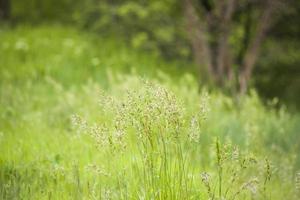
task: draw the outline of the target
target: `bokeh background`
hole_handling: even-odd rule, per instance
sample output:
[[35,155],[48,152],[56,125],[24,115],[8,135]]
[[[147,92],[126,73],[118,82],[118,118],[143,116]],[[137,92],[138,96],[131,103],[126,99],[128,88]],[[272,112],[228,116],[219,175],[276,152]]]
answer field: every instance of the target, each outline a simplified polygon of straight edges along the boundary
[[141,199],[213,199],[218,200],[233,199],[266,200],[299,199],[300,189],[300,0],[0,0],[0,199]]
[[[159,61],[178,62],[179,68],[192,72],[196,77],[200,63],[192,64],[196,59],[205,60],[205,56],[195,54],[195,46],[200,45],[189,36],[189,26],[198,27],[194,25],[188,25],[187,21],[190,21],[185,11],[189,1],[168,0],[160,1],[153,1],[134,0],[122,1],[88,0],[82,1],[72,0],[1,0],[0,4],[2,24],[2,32],[4,27],[13,27],[22,25],[33,26],[49,24],[62,26],[75,27],[81,31],[94,33],[95,37],[111,41],[118,41],[130,49],[155,55]],[[194,16],[198,17],[203,26],[203,33],[212,47],[210,52],[213,62],[217,62],[219,49],[218,42],[220,35],[224,35],[224,25],[229,30],[225,33],[229,47],[226,47],[225,52],[230,53],[231,59],[230,67],[235,72],[230,76],[237,77],[246,49],[257,36],[258,26],[263,20],[262,16],[272,9],[269,19],[265,20],[265,27],[264,36],[259,43],[251,76],[250,86],[256,88],[261,97],[268,99],[276,97],[294,108],[299,106],[300,85],[299,80],[299,34],[300,5],[298,0],[276,1],[264,1],[246,0],[235,2],[234,9],[228,22],[223,22],[227,7],[218,1],[210,0],[190,1],[195,9]],[[169,66],[170,70],[174,71],[178,70]],[[131,67],[125,67],[127,71]],[[221,76],[226,76],[224,72]],[[222,85],[227,84],[222,81]],[[209,23],[208,16],[211,18]]]

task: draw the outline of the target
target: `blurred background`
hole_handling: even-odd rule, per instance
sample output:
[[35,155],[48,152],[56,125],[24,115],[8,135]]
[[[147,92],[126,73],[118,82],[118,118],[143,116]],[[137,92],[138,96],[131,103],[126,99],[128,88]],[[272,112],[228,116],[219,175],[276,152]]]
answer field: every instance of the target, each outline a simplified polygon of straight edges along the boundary
[[[121,68],[125,73],[134,68],[143,75],[147,76],[157,69],[168,72],[173,76],[179,76],[184,72],[192,73],[196,77],[200,84],[234,96],[245,93],[249,88],[255,88],[263,99],[270,99],[277,98],[292,110],[300,108],[300,16],[300,2],[296,0],[242,0],[238,1],[232,0],[225,1],[209,0],[87,0],[0,0],[0,33],[2,46],[4,49],[10,35],[15,34],[16,40],[16,47],[20,54],[33,48],[47,48],[40,50],[49,56],[50,50],[54,48],[50,38],[49,44],[45,43],[43,47],[38,44],[38,39],[47,36],[60,37],[65,46],[72,46],[74,42],[73,36],[78,37],[83,34],[91,33],[94,42],[99,43],[93,47],[76,46],[78,53],[90,51],[96,55],[86,55],[92,61],[87,64],[83,61],[79,65],[86,69],[85,79],[90,76],[102,76],[95,72],[104,66],[112,69]],[[13,62],[5,60],[3,51],[0,56],[1,70],[2,75],[7,74]],[[99,56],[101,52],[113,61],[104,62]],[[30,62],[25,55],[20,55],[22,62]],[[39,67],[40,72],[53,69]],[[61,65],[72,65],[73,59]],[[8,32],[15,27],[19,32]],[[84,75],[80,72],[77,76],[84,79]],[[134,54],[135,58],[126,54]],[[99,50],[92,51],[91,47]],[[74,33],[75,29],[81,32]],[[144,58],[150,54],[150,58]],[[77,75],[73,74],[74,80]]]
[[[232,193],[233,197],[227,199],[300,199],[300,66],[300,0],[0,0],[0,199],[123,199],[154,199],[162,190],[173,200],[173,194],[186,190],[176,199],[207,199],[205,178],[199,176],[203,171],[212,174],[215,189],[217,184],[222,185],[220,158],[220,151],[228,161],[224,181],[227,191],[219,189],[219,197],[209,199],[224,199],[221,193]],[[167,162],[154,151],[151,143],[157,139],[157,144],[166,139],[167,148],[157,145],[157,153],[169,148],[170,171],[166,177],[161,179],[162,163]],[[191,171],[178,167],[172,139],[175,133],[177,143],[187,159],[180,158],[178,163],[186,163]],[[147,165],[148,156],[139,153],[140,145],[158,158],[156,164]],[[122,154],[115,149],[114,142],[119,142],[124,139]],[[247,196],[234,197],[246,186],[250,188]],[[147,186],[145,172],[151,172],[150,178],[153,183]],[[135,129],[132,120],[137,120],[144,129]],[[259,176],[259,189],[252,189],[252,183],[256,182]],[[142,142],[149,137],[151,148]],[[241,170],[238,180],[235,172],[231,169]],[[114,198],[102,197],[108,191]],[[186,175],[180,175],[179,170],[186,171]],[[118,129],[122,124],[130,127]],[[152,173],[155,165],[157,173]],[[149,168],[138,168],[143,165]]]

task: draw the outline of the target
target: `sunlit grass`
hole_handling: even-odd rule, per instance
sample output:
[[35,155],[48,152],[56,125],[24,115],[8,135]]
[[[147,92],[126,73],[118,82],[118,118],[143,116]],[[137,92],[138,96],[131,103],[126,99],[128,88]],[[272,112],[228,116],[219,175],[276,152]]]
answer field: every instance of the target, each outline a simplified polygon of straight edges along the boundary
[[[0,199],[296,199],[299,194],[299,136],[299,117],[288,113],[284,107],[278,109],[275,101],[264,106],[254,90],[249,96],[236,100],[217,92],[200,89],[194,77],[188,73],[176,74],[170,68],[177,67],[179,63],[170,64],[156,59],[155,55],[146,55],[132,51],[116,41],[96,37],[67,28],[55,27],[24,28],[0,31]],[[149,73],[149,77],[139,78]]]

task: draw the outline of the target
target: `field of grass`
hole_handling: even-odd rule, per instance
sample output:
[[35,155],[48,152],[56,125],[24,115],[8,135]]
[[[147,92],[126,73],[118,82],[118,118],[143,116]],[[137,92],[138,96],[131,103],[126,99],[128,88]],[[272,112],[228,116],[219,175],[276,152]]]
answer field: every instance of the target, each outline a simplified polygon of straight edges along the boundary
[[191,66],[185,63],[162,61],[158,56],[136,51],[114,38],[102,38],[70,28],[55,26],[44,26],[40,27],[22,27],[0,29],[0,199],[171,199],[212,199],[216,200],[253,199],[300,199],[300,119],[299,115],[290,113],[274,99],[266,104],[262,103],[254,90],[249,95],[240,99],[234,99],[216,91],[208,91],[205,87],[199,88],[196,79],[189,73]]

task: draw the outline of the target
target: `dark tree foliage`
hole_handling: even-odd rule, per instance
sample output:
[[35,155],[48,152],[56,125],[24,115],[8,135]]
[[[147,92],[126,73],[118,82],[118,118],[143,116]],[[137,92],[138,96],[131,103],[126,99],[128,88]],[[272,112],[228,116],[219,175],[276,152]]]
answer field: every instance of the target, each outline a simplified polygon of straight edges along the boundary
[[0,0],[0,21],[1,19],[6,20],[8,20],[10,17],[11,9],[10,0]]
[[30,23],[41,23],[50,22],[71,23],[87,30],[96,32],[100,35],[105,35],[121,37],[132,47],[159,54],[165,59],[178,59],[188,61],[196,61],[199,74],[205,74],[201,80],[210,79],[217,86],[232,92],[240,90],[244,93],[248,87],[255,86],[262,95],[269,98],[279,96],[289,102],[299,103],[299,87],[300,39],[300,1],[296,0],[186,0],[179,1],[175,0],[84,0],[0,0],[0,19],[8,19],[15,23],[25,22]]
[[300,20],[300,1],[294,0],[288,0],[286,3],[283,11],[276,22],[268,32],[269,36],[262,50],[262,54],[256,67],[254,73],[255,86],[261,95],[268,98],[279,97],[286,102],[300,108],[300,55],[300,28],[299,24]]

